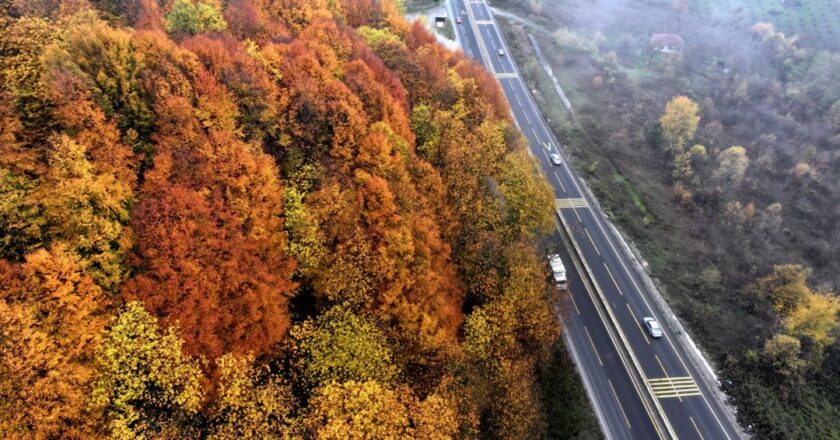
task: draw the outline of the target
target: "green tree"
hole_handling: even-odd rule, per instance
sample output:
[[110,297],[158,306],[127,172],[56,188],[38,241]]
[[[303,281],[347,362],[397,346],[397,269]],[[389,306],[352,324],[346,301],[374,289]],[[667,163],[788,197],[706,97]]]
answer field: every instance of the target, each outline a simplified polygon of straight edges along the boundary
[[417,150],[423,158],[433,163],[437,163],[438,159],[438,146],[440,142],[441,130],[433,118],[433,112],[428,105],[422,104],[412,108],[410,124],[412,129],[416,137]]
[[260,368],[255,365],[253,356],[238,356],[229,352],[217,360],[220,377],[219,393],[212,433],[209,438],[213,440],[228,440],[257,438],[266,440],[273,439],[288,439],[295,438],[293,412],[295,408],[295,402],[289,387],[276,376],[271,375],[265,368]]
[[778,334],[766,341],[763,352],[765,357],[772,367],[775,372],[780,375],[786,387],[792,387],[801,381],[801,376],[805,363],[800,357],[801,345],[799,340],[791,336],[783,334]]
[[298,265],[296,271],[302,277],[307,278],[313,275],[319,268],[326,252],[323,234],[319,228],[317,220],[310,211],[308,206],[304,202],[304,194],[293,186],[289,186],[284,189],[284,205],[285,221],[284,225],[288,234],[289,255],[297,259]]
[[749,164],[749,159],[744,148],[739,146],[733,146],[722,151],[718,157],[718,167],[714,170],[712,178],[720,185],[724,185],[732,188],[737,187],[741,184]]
[[685,96],[677,96],[669,101],[666,106],[664,114],[660,117],[660,123],[662,127],[664,136],[669,143],[669,147],[674,153],[681,152],[685,145],[694,135],[696,131],[700,120],[699,111],[699,106],[689,98]]
[[165,29],[169,32],[185,32],[193,35],[201,33],[227,29],[227,24],[220,12],[214,5],[200,1],[194,3],[190,0],[175,0],[170,13],[166,16],[165,25]]
[[139,302],[129,302],[114,320],[96,353],[98,374],[91,397],[92,406],[104,412],[111,435],[116,438],[142,438],[162,432],[177,432],[183,422],[198,411],[202,398],[202,394],[199,381],[201,373],[199,361],[186,357],[182,351],[183,342],[175,333],[175,329],[171,327],[162,332],[155,318],[148,314]]
[[41,58],[45,48],[58,39],[60,33],[56,25],[47,20],[29,16],[14,20],[0,17],[0,89],[5,89],[10,95],[10,99],[19,113],[24,128],[29,132],[44,133],[54,124],[50,119],[49,110],[43,96]]
[[[124,143],[133,147],[138,151],[143,150],[150,141],[154,115],[142,84],[146,66],[142,56],[133,43],[134,34],[128,30],[112,28],[91,13],[86,13],[76,18],[61,35],[59,44],[50,46],[43,57],[46,78],[50,83],[69,73],[89,87],[97,104],[101,107],[107,117],[114,121],[119,129]],[[70,93],[59,89],[54,94]]]
[[29,197],[37,181],[0,167],[0,258],[4,258],[18,261],[27,253],[42,243],[43,237],[42,229],[44,221],[38,205]]

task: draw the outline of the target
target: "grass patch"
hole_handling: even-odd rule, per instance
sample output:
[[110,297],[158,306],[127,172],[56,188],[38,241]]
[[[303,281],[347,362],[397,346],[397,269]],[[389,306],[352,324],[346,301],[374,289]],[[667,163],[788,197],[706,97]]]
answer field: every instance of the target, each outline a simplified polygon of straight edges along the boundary
[[629,194],[635,205],[639,209],[646,224],[654,223],[655,217],[650,212],[638,193],[625,176],[619,172],[614,172],[614,178],[623,185]]

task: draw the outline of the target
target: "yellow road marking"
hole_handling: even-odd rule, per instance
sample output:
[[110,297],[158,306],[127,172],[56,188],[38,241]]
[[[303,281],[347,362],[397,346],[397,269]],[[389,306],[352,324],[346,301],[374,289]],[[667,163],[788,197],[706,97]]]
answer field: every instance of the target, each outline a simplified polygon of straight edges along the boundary
[[555,204],[558,209],[569,208],[585,208],[589,206],[587,201],[583,198],[559,198],[555,200]]
[[601,254],[594,242],[588,230],[584,228],[584,231],[589,239],[593,247],[596,251],[596,253],[600,256]]
[[629,429],[632,429],[632,426],[631,426],[628,418],[624,410],[620,400],[618,397],[613,385],[612,386],[611,380],[608,379],[608,382],[621,412]]
[[612,281],[618,290],[621,296],[622,295],[623,297],[623,293],[622,290],[617,283],[610,270],[609,267],[606,266],[606,262],[603,263]]
[[648,380],[651,383],[693,383],[693,378],[690,376],[670,377],[652,378]]
[[[623,269],[628,275],[636,291],[639,293],[649,310],[651,308],[645,295],[636,282],[631,272],[627,267],[622,256],[626,256],[626,252],[619,253],[616,249],[613,243],[611,234],[607,233],[599,218],[593,214],[595,221],[602,233],[606,236],[607,242],[615,255],[619,256],[619,261]],[[700,394],[709,410],[712,414],[725,436],[727,440],[732,440],[714,409],[704,394]],[[679,352],[674,345],[667,333],[664,336],[679,360],[685,370],[690,371]],[[576,188],[580,189],[579,185],[574,181]]]
[[[669,420],[658,401],[655,397],[653,404],[655,409],[651,407],[643,395],[643,391],[638,382],[633,381],[633,388],[638,396],[644,407],[644,409],[652,423],[660,440],[675,436],[673,429]],[[569,231],[568,240],[564,234],[560,234],[566,246],[572,246],[579,251],[579,248],[573,234],[571,234],[572,228],[566,221],[564,216],[557,210],[558,216],[563,225],[562,229],[555,218],[555,224],[558,230],[563,230]],[[600,290],[595,279],[591,280],[592,286],[584,277],[583,282],[584,286],[593,303],[597,302],[596,294],[592,289]],[[642,379],[645,379],[644,374],[636,361],[632,350],[628,350],[631,359],[636,365]],[[617,326],[616,330],[621,339],[625,341],[625,347],[629,348],[627,345],[626,339],[621,328]],[[626,359],[620,355],[619,360],[627,371],[631,371]],[[619,343],[612,334],[608,334],[613,345],[619,350]],[[607,319],[599,308],[595,308],[602,321],[606,322]],[[662,426],[657,422],[657,418],[654,415],[654,409],[662,418]],[[572,183],[578,191],[581,191],[580,186],[577,181],[573,178]],[[579,271],[583,272],[577,260],[573,259],[572,261]],[[666,437],[661,428],[664,427],[669,436]],[[649,386],[645,383],[644,386],[650,392]],[[612,314],[608,306],[606,312]],[[585,268],[586,266],[586,261],[582,261]],[[574,213],[578,214],[576,208]],[[579,215],[577,220],[581,221]]]
[[[633,319],[642,334],[644,339],[646,343],[650,344],[650,342],[648,339],[647,334],[642,327],[639,321],[632,310],[629,305],[629,303],[626,303],[627,308],[630,312]],[[667,371],[665,374],[667,375]]]
[[569,293],[569,297],[574,306],[575,309],[578,315],[582,315],[581,314],[575,301],[570,291]]
[[584,329],[586,333],[588,339],[592,347],[600,366],[603,366],[603,364],[596,347],[592,338],[586,326],[584,326]]
[[689,416],[689,417],[691,421],[701,440],[704,440],[704,437],[698,427],[692,416]]
[[[667,376],[658,378],[648,379],[648,383],[655,396],[659,399],[677,397],[681,402],[683,397],[700,396],[702,394],[697,384],[691,376],[675,377],[670,377]],[[659,358],[655,356],[664,372],[664,366]]]
[[[668,373],[663,364],[658,356],[659,355],[654,354],[654,355],[664,374],[667,376]],[[674,394],[676,394],[676,395],[681,403],[682,399],[677,390],[673,385],[673,383],[670,383],[672,389]]]

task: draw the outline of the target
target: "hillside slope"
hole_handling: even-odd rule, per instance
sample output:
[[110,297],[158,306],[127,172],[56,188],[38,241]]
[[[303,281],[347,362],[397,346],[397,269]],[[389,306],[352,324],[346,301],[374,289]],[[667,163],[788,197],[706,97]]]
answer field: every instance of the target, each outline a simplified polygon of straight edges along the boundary
[[552,197],[507,116],[507,108],[494,80],[470,60],[441,48],[421,27],[404,22],[398,6],[388,1],[248,0],[193,2],[186,0],[35,1],[0,1],[0,330],[0,438],[254,438],[531,438],[543,435],[545,423],[537,378],[559,333],[536,237],[551,229]]

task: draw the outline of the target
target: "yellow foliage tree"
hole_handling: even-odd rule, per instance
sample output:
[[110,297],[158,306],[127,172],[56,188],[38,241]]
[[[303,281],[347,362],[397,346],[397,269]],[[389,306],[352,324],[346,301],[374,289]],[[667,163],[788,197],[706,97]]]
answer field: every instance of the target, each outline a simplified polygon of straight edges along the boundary
[[130,245],[129,231],[127,225],[129,218],[129,209],[133,196],[131,188],[109,173],[96,174],[86,156],[86,148],[64,134],[52,137],[49,158],[49,169],[41,183],[31,194],[32,199],[42,207],[46,231],[51,238],[60,239],[71,245],[74,251],[82,257],[83,266],[104,289],[113,289],[123,281],[126,275],[122,260]]
[[786,332],[796,337],[808,337],[818,344],[824,347],[834,343],[833,330],[838,326],[838,312],[840,312],[840,300],[834,294],[820,293],[808,293],[803,303],[786,317],[783,321]]
[[296,438],[292,413],[295,407],[294,399],[288,386],[280,381],[279,377],[270,375],[266,370],[254,366],[254,356],[239,356],[229,353],[217,360],[221,378],[213,432],[209,438],[213,440],[230,440],[250,438],[268,439],[287,439]]
[[664,114],[660,117],[660,123],[662,127],[664,136],[669,143],[669,147],[676,153],[681,152],[685,145],[694,135],[696,131],[700,120],[699,111],[699,107],[694,101],[687,97],[681,95],[672,99],[667,103]]
[[554,204],[554,195],[546,179],[536,172],[536,164],[528,155],[526,149],[518,149],[506,156],[499,183],[499,189],[504,197],[507,214],[507,220],[513,232],[513,238],[526,237],[532,237],[550,232],[553,228]]
[[358,382],[350,381],[341,384],[333,383],[326,386],[310,401],[310,410],[305,423],[310,436],[321,440],[344,439],[350,440],[373,439],[393,439],[412,438],[414,433],[409,414],[411,399],[410,392],[403,388],[392,390],[375,381]]
[[799,307],[811,292],[806,283],[807,278],[810,273],[808,269],[800,265],[778,265],[774,267],[773,273],[758,280],[756,287],[758,293],[768,298],[773,308],[783,318],[787,316]]
[[184,355],[182,351],[183,342],[171,327],[162,332],[158,327],[157,320],[146,312],[141,304],[135,301],[126,305],[122,313],[116,317],[96,352],[98,375],[90,399],[93,408],[103,411],[111,436],[120,439],[142,438],[164,432],[178,436],[177,431],[183,426],[189,426],[182,421],[197,412],[201,405],[202,394],[199,382],[201,372],[199,362]]

